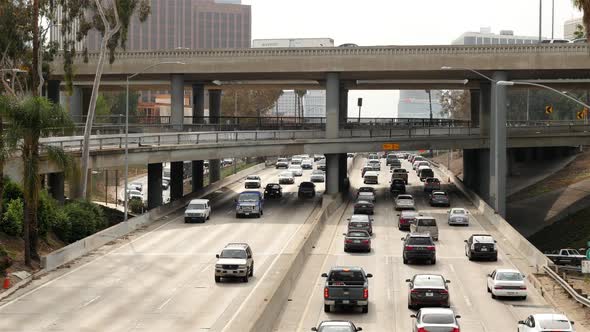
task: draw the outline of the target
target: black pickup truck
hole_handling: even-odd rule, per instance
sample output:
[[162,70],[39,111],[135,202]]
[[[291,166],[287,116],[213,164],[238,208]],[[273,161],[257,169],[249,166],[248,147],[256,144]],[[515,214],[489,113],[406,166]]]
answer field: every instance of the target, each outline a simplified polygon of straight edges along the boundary
[[361,307],[363,313],[368,313],[368,301],[369,297],[368,288],[368,278],[372,278],[372,274],[366,274],[362,268],[358,267],[334,267],[327,273],[323,273],[322,277],[327,278],[324,290],[324,311],[329,313],[334,305],[334,309],[339,306],[356,307]]

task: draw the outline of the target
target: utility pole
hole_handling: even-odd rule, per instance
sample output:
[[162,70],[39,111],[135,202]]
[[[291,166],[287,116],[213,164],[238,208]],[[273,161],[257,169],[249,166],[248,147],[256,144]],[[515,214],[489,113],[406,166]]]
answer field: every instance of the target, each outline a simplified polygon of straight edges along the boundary
[[542,0],[539,0],[539,44],[542,40]]
[[552,23],[551,38],[553,41],[554,37],[554,26],[555,10],[555,0],[552,0]]

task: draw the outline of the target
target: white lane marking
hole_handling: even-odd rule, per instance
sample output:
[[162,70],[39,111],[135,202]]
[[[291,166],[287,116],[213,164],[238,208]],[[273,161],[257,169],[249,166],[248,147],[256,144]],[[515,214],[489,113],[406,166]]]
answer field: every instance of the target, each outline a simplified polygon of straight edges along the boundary
[[171,297],[169,298],[158,307],[158,310],[162,310],[172,299],[174,297]]
[[[273,271],[273,267],[289,245],[295,236],[303,226],[307,224],[307,219],[314,217],[315,208],[310,215],[306,218],[304,223],[300,224],[295,231],[291,235],[279,253],[275,257],[269,266],[259,282],[257,282],[255,286],[237,309],[229,321],[225,325],[222,331],[227,331],[228,326],[230,326],[236,318],[243,308],[248,302],[251,297],[255,294],[258,288],[262,285],[265,278],[269,275],[268,272]],[[321,207],[318,209],[321,210]]]
[[449,264],[449,266],[450,270],[454,273],[452,274],[455,274],[455,270],[453,264]]
[[[122,249],[131,245],[135,242],[165,227],[171,223],[177,221],[183,217],[182,213],[179,217],[173,218],[163,224],[152,230],[144,234],[129,242],[124,244],[119,247],[112,250],[85,263],[74,269],[51,280],[50,280],[43,284],[1,305],[0,306],[0,310],[7,306],[18,301],[23,298],[30,295],[35,293],[40,290],[82,269],[87,266],[100,260]],[[234,187],[240,183],[236,183],[228,184],[225,188],[230,188]],[[171,215],[176,214],[178,210],[169,214]]]
[[81,307],[85,307],[89,305],[95,301],[100,298],[100,296],[96,296],[96,297],[88,301],[81,306]]

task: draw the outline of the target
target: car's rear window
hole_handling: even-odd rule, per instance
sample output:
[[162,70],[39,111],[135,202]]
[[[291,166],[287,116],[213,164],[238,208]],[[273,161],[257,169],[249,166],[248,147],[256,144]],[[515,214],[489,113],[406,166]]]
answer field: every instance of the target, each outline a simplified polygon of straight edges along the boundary
[[412,196],[406,195],[400,195],[399,194],[398,199],[405,200],[411,200],[413,199]]
[[448,196],[444,193],[434,193],[433,196],[438,197],[440,198]]
[[307,188],[312,188],[316,186],[313,183],[309,182],[302,182],[300,185],[300,187]]
[[459,209],[455,209],[454,211],[453,209],[451,213],[453,214],[457,214],[461,215],[465,214],[465,210]]
[[356,214],[351,217],[351,221],[361,221],[368,222],[369,218],[367,217],[369,216],[363,215]]
[[324,327],[320,327],[319,332],[354,332],[355,330],[350,326],[322,326]]
[[440,183],[440,180],[436,178],[429,178],[425,181],[427,181],[427,183]]
[[492,237],[490,236],[474,236],[473,238],[473,242],[476,243],[493,243],[494,241]]
[[436,221],[435,219],[419,219],[418,222],[418,226],[423,226],[432,227],[437,226]]
[[368,227],[368,222],[362,222],[358,221],[356,222],[350,222],[349,225],[350,227],[355,228],[361,228]]
[[365,280],[363,275],[361,271],[355,270],[357,271],[348,271],[341,270],[337,271],[332,271],[329,276],[328,281],[341,281],[345,282],[350,281],[363,281]]
[[414,279],[414,286],[421,287],[444,287],[445,284],[443,279],[439,276],[416,276]]
[[402,211],[401,216],[401,217],[406,218],[416,218],[418,214],[416,211],[409,211],[405,210],[407,211]]
[[497,276],[498,281],[499,280],[514,281],[522,281],[523,279],[522,275],[520,273],[516,272],[499,272]]
[[427,314],[423,314],[422,317],[422,321],[423,323],[434,324],[451,324],[455,322],[455,320],[452,314],[436,313],[429,313]]
[[431,239],[428,237],[412,237],[408,239],[408,244],[413,245],[431,245],[433,244]]
[[348,233],[348,237],[366,237],[370,236],[367,234],[369,233],[356,231],[354,232],[350,232]]
[[539,326],[543,329],[548,329],[546,330],[553,329],[570,329],[570,325],[569,321],[565,320],[542,320],[540,321],[539,322]]

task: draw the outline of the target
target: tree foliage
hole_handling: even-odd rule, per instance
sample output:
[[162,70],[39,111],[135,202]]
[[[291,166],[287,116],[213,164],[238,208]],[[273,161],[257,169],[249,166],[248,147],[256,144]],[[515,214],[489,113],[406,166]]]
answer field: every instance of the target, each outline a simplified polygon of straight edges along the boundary
[[442,110],[442,114],[447,117],[451,119],[464,120],[471,120],[471,106],[470,95],[469,91],[465,90],[446,90],[441,92],[440,103]]
[[248,116],[252,117],[269,115],[276,102],[283,92],[279,89],[271,89],[249,90],[235,88],[224,90],[222,101],[222,116],[233,116],[237,104],[237,116]]
[[576,24],[576,29],[574,32],[574,38],[577,39],[586,38],[586,32],[584,26],[580,24],[578,24],[577,26]]
[[[31,67],[32,55],[31,45],[32,39],[32,10],[30,1],[20,0],[5,0],[0,2],[0,80],[2,83],[0,86],[0,94],[14,95],[25,92],[30,84],[29,75],[10,71],[12,69],[20,69],[25,70]],[[10,79],[10,84],[6,81]]]
[[[574,7],[575,7],[581,11],[582,11],[583,15],[582,22],[583,20],[583,25],[585,29],[586,32],[590,31],[590,0],[572,0]],[[590,43],[590,34],[587,34],[586,37],[588,42]]]

